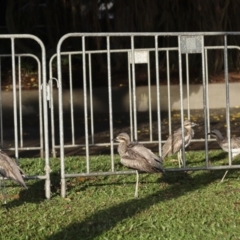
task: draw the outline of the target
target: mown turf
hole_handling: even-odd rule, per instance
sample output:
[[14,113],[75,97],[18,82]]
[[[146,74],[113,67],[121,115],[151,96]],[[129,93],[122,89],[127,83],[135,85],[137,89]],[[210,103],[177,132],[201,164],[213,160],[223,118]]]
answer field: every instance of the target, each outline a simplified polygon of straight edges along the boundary
[[[0,233],[1,239],[47,239],[51,240],[64,239],[240,239],[240,184],[238,179],[240,171],[230,170],[225,181],[219,185],[220,180],[225,171],[213,171],[168,172],[164,175],[158,174],[140,174],[139,199],[134,199],[135,175],[130,175],[95,177],[82,177],[67,179],[67,197],[64,199],[60,197],[59,159],[51,159],[52,173],[52,196],[51,200],[44,200],[44,180],[27,180],[28,190],[24,190],[17,186],[12,181],[7,181],[7,192],[8,204],[0,207],[1,220]],[[43,159],[23,159],[20,164],[27,174],[42,173],[44,166]],[[65,162],[67,173],[80,172],[85,170],[85,164],[84,157],[68,157]],[[108,171],[110,167],[109,156],[92,156],[90,165],[92,171]],[[189,166],[199,166],[204,165],[205,157],[204,152],[187,152],[186,156]],[[217,151],[211,151],[210,156],[212,165],[222,165],[227,163],[227,154]],[[166,167],[178,166],[177,162],[171,162],[169,157],[165,163]],[[116,170],[127,170],[116,162]],[[238,159],[233,163],[239,163]]]

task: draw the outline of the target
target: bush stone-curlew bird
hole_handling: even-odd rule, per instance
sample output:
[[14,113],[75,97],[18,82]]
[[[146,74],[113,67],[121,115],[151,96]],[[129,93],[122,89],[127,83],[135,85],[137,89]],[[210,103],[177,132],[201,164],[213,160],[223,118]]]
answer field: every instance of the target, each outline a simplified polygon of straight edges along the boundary
[[[9,157],[6,153],[0,150],[0,175],[5,178],[5,177],[13,180],[19,184],[23,187],[27,189],[27,187],[23,179],[22,175],[23,171],[20,168],[16,163],[16,162]],[[5,198],[5,202],[6,204],[6,200]]]
[[136,180],[135,197],[138,197],[139,172],[154,173],[160,172],[164,172],[162,164],[163,164],[161,157],[156,156],[151,150],[145,147],[141,144],[136,142],[131,142],[130,139],[129,135],[126,133],[121,133],[116,137],[116,141],[119,142],[118,151],[119,154],[121,158],[120,162],[125,166],[129,168],[137,170],[136,171]]
[[[227,137],[223,137],[220,131],[216,129],[208,133],[208,135],[209,135],[215,138],[217,142],[222,149],[224,151],[228,152],[228,139]],[[232,157],[233,158],[240,154],[240,137],[232,137],[230,140],[230,146]],[[222,179],[221,178],[221,182],[223,182],[228,172],[228,170],[227,170],[224,175]]]
[[[170,156],[173,154],[178,152],[178,158],[179,166],[180,168],[183,163],[182,160],[182,145],[183,147],[182,138],[182,128],[180,128],[175,131],[174,131],[173,135],[170,135],[165,143],[162,148],[162,156],[163,160],[166,156]],[[184,123],[184,146],[185,148],[189,145],[191,141],[194,136],[194,132],[193,127],[196,126],[197,126],[197,124],[188,120],[185,120]]]

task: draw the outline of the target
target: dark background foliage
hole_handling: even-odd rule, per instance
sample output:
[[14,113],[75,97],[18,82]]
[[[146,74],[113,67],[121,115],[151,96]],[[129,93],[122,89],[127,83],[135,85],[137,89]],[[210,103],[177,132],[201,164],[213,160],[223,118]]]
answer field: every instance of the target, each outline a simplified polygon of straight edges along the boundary
[[[49,57],[56,52],[56,46],[59,39],[65,34],[71,32],[163,32],[230,31],[240,31],[240,0],[141,0],[36,0],[1,0],[0,19],[0,27],[1,34],[6,34],[27,33],[36,35],[43,41],[47,50],[47,56]],[[211,74],[216,74],[221,72],[223,68],[223,51],[215,51],[210,57],[211,66]],[[239,58],[237,51],[229,51],[229,58],[234,68],[238,68]],[[221,37],[207,38],[205,42],[206,45],[218,45],[223,44],[223,38]],[[34,45],[24,45],[19,42],[18,49],[27,52],[34,52]],[[100,39],[96,38],[86,43],[98,50],[102,44]],[[229,44],[240,45],[240,38],[237,36],[231,36],[228,40]],[[126,46],[126,42],[120,38],[114,41],[114,46],[120,48]],[[142,47],[148,47],[151,43],[146,39],[139,39],[138,45]],[[161,42],[161,47],[173,45],[172,39]],[[73,40],[68,48],[73,48],[80,43]],[[192,68],[198,59],[193,57],[190,63]],[[117,65],[121,66],[122,61],[119,57]],[[96,60],[102,68],[101,59]]]

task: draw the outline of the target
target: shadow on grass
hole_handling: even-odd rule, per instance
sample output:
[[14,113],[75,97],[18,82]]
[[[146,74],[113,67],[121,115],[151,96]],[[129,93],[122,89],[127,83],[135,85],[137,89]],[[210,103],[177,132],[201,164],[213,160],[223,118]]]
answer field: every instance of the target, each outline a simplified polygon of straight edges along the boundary
[[[209,156],[208,158],[208,162],[210,166],[213,165],[213,164],[228,158],[228,153],[226,152],[218,152],[220,153],[214,156]],[[197,161],[194,160],[194,164],[198,164],[203,163],[202,167],[203,166],[205,166],[206,160],[206,159],[204,156],[203,158]],[[191,163],[193,163],[192,161]],[[187,162],[188,164],[188,161]]]
[[[45,180],[29,180],[33,182],[30,183],[26,182],[28,189],[24,189],[20,187],[19,188],[19,193],[15,200],[9,200],[8,197],[8,189],[6,185],[7,203],[2,205],[3,206],[7,209],[8,209],[19,206],[25,203],[34,203],[38,204],[41,202],[46,200],[45,191]],[[51,181],[51,196],[53,197],[55,194],[60,192],[60,184],[59,182],[60,176],[58,172],[52,172],[50,177]]]
[[222,159],[228,158],[228,153],[226,152],[221,152],[217,155],[213,156],[209,158],[210,159],[208,160],[213,162],[214,161],[218,161]]
[[205,172],[201,174],[198,174],[194,177],[189,176],[189,174],[169,173],[163,177],[158,180],[163,183],[168,182],[172,184],[172,186],[162,190],[156,192],[143,198],[137,199],[134,198],[103,210],[98,211],[83,221],[74,223],[63,229],[58,233],[55,234],[48,238],[48,240],[63,239],[93,239],[113,228],[119,223],[125,219],[130,218],[139,213],[144,211],[152,206],[157,203],[166,201],[177,198],[187,193],[187,192],[191,192],[204,187],[221,177],[220,173]]
[[13,208],[21,205],[25,203],[26,202],[36,203],[37,204],[45,200],[45,192],[44,188],[45,180],[39,180],[29,185],[27,183],[28,189],[24,189],[20,187],[19,188],[19,194],[16,194],[14,198],[14,200],[9,200],[8,194],[9,195],[8,191],[8,187],[6,185],[6,197],[7,203],[2,205],[3,206],[7,209]]

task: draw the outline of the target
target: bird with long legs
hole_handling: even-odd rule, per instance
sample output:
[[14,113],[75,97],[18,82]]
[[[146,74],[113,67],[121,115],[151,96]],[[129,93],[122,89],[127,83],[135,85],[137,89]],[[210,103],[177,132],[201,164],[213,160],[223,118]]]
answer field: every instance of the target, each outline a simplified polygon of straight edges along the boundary
[[[27,187],[23,179],[23,175],[22,177],[23,172],[20,167],[16,164],[16,162],[12,159],[4,152],[0,150],[0,175],[4,178],[8,178],[13,180],[19,184],[23,187],[27,189]],[[4,197],[4,202],[6,205],[6,198],[5,193],[3,193]],[[4,184],[4,190],[5,188],[5,182]]]
[[189,145],[191,141],[194,136],[194,132],[193,127],[197,126],[197,124],[189,120],[185,120],[184,123],[184,129],[180,128],[175,131],[174,132],[172,135],[170,135],[165,143],[162,148],[162,158],[163,160],[166,156],[170,156],[176,153],[178,153],[178,158],[179,168],[183,165],[182,156],[182,149],[183,145],[182,132],[184,135],[184,146],[185,148]]
[[126,133],[121,133],[116,137],[116,141],[119,142],[118,151],[118,152],[120,156],[120,162],[125,166],[132,169],[136,170],[136,180],[135,195],[134,195],[137,199],[138,195],[139,173],[139,172],[154,173],[164,172],[163,167],[163,162],[161,158],[161,157],[156,156],[151,150],[145,147],[141,144],[137,142],[131,142],[130,139],[129,135]]
[[[211,137],[214,137],[219,145],[222,149],[223,151],[227,152],[229,151],[228,144],[228,138],[223,136],[219,130],[215,129],[208,133]],[[240,154],[240,137],[232,137],[230,140],[230,147],[232,158],[233,159],[238,155]],[[228,172],[228,170],[227,170],[222,178],[220,182],[223,182]]]

